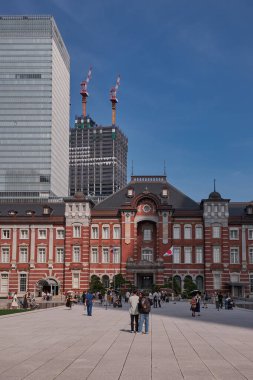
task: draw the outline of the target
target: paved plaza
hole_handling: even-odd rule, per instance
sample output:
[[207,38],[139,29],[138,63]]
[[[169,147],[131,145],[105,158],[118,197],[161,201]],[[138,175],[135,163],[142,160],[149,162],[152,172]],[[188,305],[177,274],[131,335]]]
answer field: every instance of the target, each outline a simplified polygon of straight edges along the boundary
[[208,309],[201,309],[201,317],[192,318],[188,302],[163,304],[161,309],[153,309],[150,316],[151,326],[149,335],[130,334],[130,321],[127,305],[123,305],[123,309],[106,308],[101,306],[94,306],[92,318],[85,315],[83,306],[75,305],[71,311],[61,307],[0,317],[0,379],[58,380],[77,379],[102,380],[127,379],[131,380],[164,379],[199,379],[203,380],[214,379],[253,379],[253,311],[239,309],[216,311],[213,305],[209,305]]

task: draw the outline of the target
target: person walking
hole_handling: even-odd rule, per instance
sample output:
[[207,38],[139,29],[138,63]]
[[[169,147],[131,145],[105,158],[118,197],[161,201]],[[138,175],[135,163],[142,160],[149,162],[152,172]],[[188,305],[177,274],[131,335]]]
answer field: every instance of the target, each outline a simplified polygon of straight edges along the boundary
[[85,291],[84,290],[81,296],[81,300],[83,304],[84,305],[85,305],[86,295]]
[[190,303],[191,305],[190,309],[192,312],[192,317],[195,317],[196,307],[196,297],[194,296],[192,296]]
[[201,297],[200,293],[197,293],[195,297],[196,301],[196,306],[195,311],[199,317],[200,315],[200,311]]
[[87,294],[86,295],[86,300],[87,314],[88,316],[92,316],[92,310],[93,302],[93,298],[94,298],[92,293],[88,290]]
[[161,308],[161,293],[159,290],[157,294],[158,307]]
[[12,302],[11,304],[11,308],[16,309],[17,309],[19,305],[18,302],[17,293],[15,292],[13,296]]
[[215,304],[217,311],[221,310],[220,309],[219,297],[217,293],[216,292],[214,296]]
[[23,308],[26,309],[29,307],[28,302],[28,296],[26,292],[23,299]]
[[222,309],[223,307],[223,296],[221,292],[219,292],[218,295],[219,308]]
[[133,291],[133,295],[131,295],[129,299],[130,309],[129,309],[131,321],[131,333],[137,332],[138,330],[138,326],[139,310],[138,312],[139,297],[137,294],[137,290],[135,290]]
[[208,303],[208,294],[206,291],[203,296],[203,306],[201,307],[206,308],[208,308],[207,301]]
[[155,291],[153,294],[154,309],[155,308],[157,308],[158,297],[158,293]]
[[139,295],[139,304],[138,302],[139,317],[138,332],[139,334],[143,333],[144,334],[142,331],[143,325],[144,322],[145,324],[145,334],[148,334],[149,332],[149,315],[151,308],[151,306],[148,297],[145,296],[144,293],[140,292]]
[[128,290],[125,294],[125,301],[127,304],[130,296],[130,292]]
[[72,298],[71,294],[68,294],[66,300],[66,307],[70,308],[68,309],[71,310],[72,306]]

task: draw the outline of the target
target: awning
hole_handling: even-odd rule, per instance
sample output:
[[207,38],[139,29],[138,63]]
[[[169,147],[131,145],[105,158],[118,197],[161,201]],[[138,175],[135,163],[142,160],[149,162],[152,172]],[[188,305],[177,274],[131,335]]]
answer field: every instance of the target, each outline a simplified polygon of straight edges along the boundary
[[246,285],[246,284],[241,282],[230,282],[228,283],[230,286],[245,287]]

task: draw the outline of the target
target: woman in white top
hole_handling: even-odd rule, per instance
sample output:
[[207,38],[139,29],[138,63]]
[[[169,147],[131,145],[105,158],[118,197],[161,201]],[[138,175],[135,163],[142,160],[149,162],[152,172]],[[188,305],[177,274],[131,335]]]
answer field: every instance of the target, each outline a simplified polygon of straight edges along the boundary
[[11,308],[15,309],[13,308],[18,308],[19,305],[18,304],[17,293],[15,292],[12,300],[11,307]]

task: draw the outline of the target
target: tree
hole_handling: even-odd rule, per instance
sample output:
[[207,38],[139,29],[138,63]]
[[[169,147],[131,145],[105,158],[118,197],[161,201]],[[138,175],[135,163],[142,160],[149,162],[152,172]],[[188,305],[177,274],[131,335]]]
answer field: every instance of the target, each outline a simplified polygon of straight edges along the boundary
[[196,288],[196,285],[193,281],[191,277],[187,277],[186,275],[184,282],[184,295],[185,293],[186,297],[190,297],[192,290],[193,292]]
[[166,281],[163,287],[170,288],[173,294],[174,292],[177,295],[181,293],[181,289],[180,285],[176,279],[177,278],[173,277],[173,283],[172,281],[172,277],[169,277]]
[[92,275],[91,278],[90,285],[89,283],[90,287],[90,291],[93,293],[100,292],[104,293],[105,290],[103,285],[100,279],[97,275]]
[[127,282],[124,278],[120,272],[119,274],[118,274],[113,277],[113,281],[111,282],[111,286],[115,289],[119,289]]

